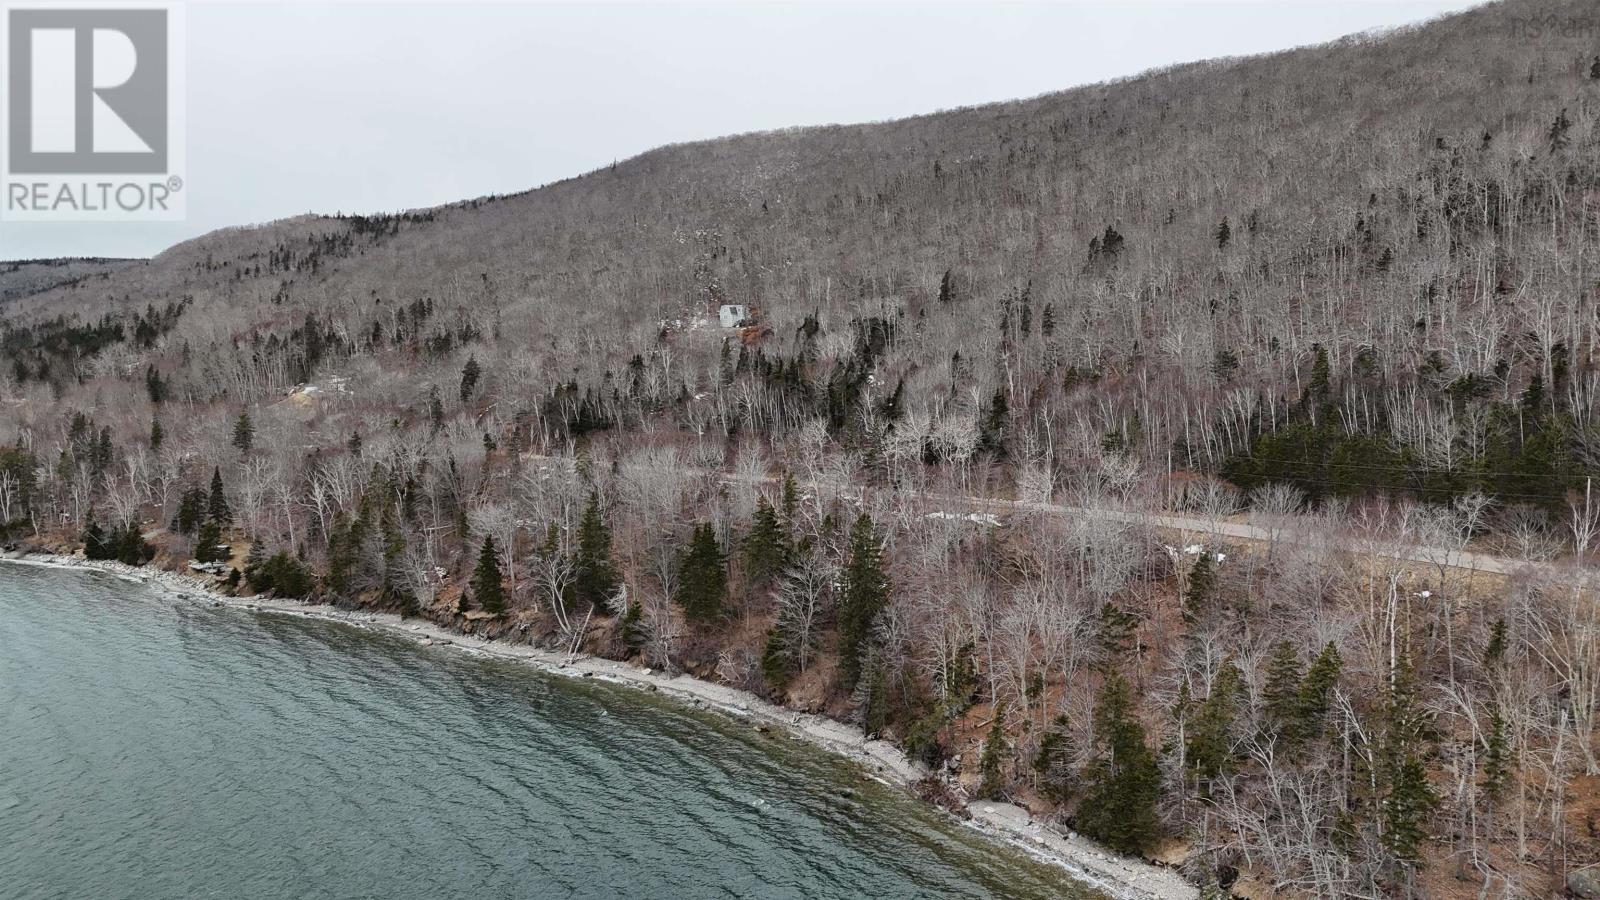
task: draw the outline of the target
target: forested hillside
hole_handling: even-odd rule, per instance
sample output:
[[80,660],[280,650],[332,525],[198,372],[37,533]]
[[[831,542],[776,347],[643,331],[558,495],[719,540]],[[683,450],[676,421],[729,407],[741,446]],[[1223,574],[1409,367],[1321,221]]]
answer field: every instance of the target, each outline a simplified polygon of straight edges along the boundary
[[117,270],[145,263],[141,260],[90,258],[59,258],[0,262],[0,303],[20,297],[38,293],[66,284],[71,284],[98,277],[104,277]]
[[[1599,471],[1600,23],[1590,3],[1511,0],[1403,30],[1255,58],[1193,64],[1057,94],[891,122],[749,135],[668,147],[541,189],[404,213],[294,219],[218,233],[0,305],[0,515],[14,538],[138,562],[218,561],[230,588],[403,609],[475,630],[682,668],[855,721],[904,744],[968,794],[1021,799],[1120,849],[1173,855],[1198,882],[1296,895],[1545,895],[1600,852],[1600,618],[1585,567],[1600,525],[1587,477]],[[1274,540],[1224,548],[1212,538],[1040,511],[993,516],[934,499],[995,497],[1312,523],[1339,546]],[[1391,541],[1573,563],[1503,579],[1383,561],[1361,547]],[[751,306],[745,327],[720,327],[720,304]]]

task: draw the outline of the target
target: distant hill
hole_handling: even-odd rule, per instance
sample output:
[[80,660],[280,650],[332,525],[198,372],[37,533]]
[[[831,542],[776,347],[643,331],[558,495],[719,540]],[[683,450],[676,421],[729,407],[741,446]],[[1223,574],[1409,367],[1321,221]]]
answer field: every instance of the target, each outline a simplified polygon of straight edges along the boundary
[[13,299],[38,293],[67,284],[74,284],[97,275],[103,279],[116,272],[134,265],[143,264],[145,260],[92,258],[56,258],[7,261],[0,261],[0,303]]

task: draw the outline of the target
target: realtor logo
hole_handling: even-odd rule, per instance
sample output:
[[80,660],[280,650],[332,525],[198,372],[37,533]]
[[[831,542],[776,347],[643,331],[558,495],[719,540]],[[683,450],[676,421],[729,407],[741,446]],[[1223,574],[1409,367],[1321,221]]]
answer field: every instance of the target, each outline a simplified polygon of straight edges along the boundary
[[8,9],[5,18],[6,127],[3,204],[0,211],[7,219],[127,221],[182,218],[182,180],[175,165],[181,153],[181,95],[176,89],[174,22],[178,11],[165,8],[82,9],[50,7]]

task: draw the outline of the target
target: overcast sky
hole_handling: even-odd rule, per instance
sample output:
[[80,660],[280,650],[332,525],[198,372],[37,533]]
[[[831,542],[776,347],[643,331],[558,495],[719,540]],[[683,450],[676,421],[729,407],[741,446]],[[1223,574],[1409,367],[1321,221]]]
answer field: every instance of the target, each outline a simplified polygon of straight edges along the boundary
[[364,212],[425,206],[488,193],[516,191],[583,172],[667,143],[784,126],[871,121],[1044,93],[1183,61],[1264,52],[1421,20],[1475,4],[1450,0],[1305,0],[1174,2],[1102,0],[1052,3],[493,3],[190,3],[187,15],[187,222],[151,224],[0,223],[0,259],[66,256],[144,256],[217,227],[260,222],[304,212]]

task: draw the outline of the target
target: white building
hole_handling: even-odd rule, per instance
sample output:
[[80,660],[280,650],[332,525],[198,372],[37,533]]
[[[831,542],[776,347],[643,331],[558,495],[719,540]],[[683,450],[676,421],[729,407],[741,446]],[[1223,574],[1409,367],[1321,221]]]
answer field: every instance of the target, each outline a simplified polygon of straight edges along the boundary
[[725,304],[720,306],[719,317],[721,327],[728,328],[736,327],[742,324],[748,317],[748,311],[746,306],[742,304]]

